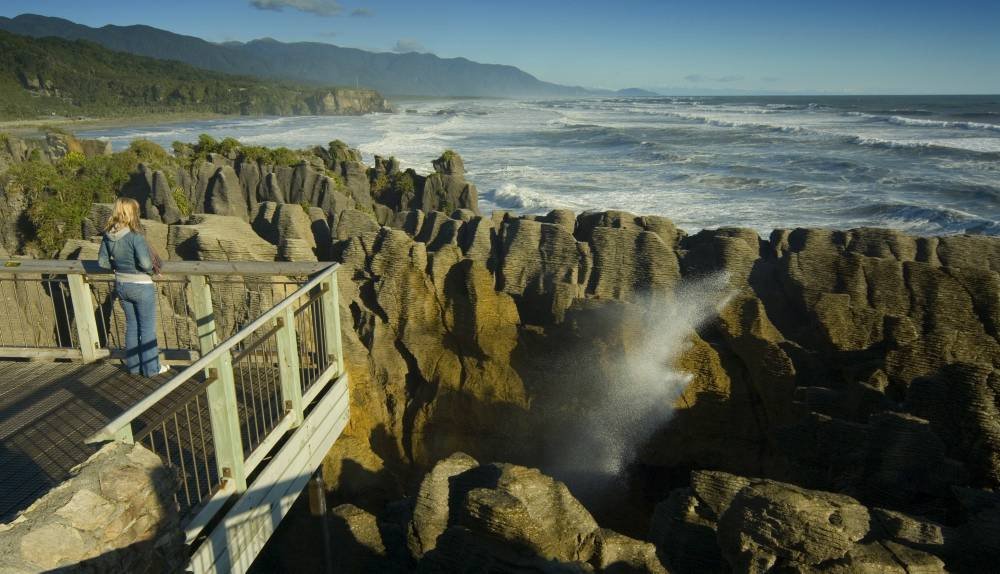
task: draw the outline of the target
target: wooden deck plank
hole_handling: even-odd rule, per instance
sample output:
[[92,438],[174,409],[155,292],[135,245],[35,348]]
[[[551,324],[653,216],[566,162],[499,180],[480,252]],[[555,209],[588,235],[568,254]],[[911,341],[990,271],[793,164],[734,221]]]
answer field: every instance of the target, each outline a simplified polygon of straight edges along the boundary
[[[0,522],[8,521],[40,496],[67,478],[71,469],[87,459],[101,445],[87,445],[84,440],[168,381],[171,374],[150,378],[129,374],[112,361],[99,361],[94,363],[0,360],[0,485]],[[157,424],[152,446],[147,438],[142,441],[147,447],[155,446],[158,454],[167,454],[165,461],[179,466],[181,460],[169,460],[170,456],[183,456],[186,473],[214,474],[214,446],[210,436],[205,436],[203,449],[201,433],[210,429],[207,423],[199,425],[197,419],[208,420],[208,404],[203,400],[199,409],[186,412],[175,420],[168,416],[181,401],[205,381],[200,376],[190,380],[152,407],[132,423],[137,438],[149,424]],[[251,371],[235,370],[239,416],[245,452],[252,451],[283,413],[278,393],[277,369],[267,364]],[[195,438],[195,446],[180,453],[168,449],[163,453],[164,431],[174,442],[178,433]],[[164,429],[157,425],[165,418],[169,421]],[[195,418],[188,429],[188,414]],[[208,460],[211,468],[204,469],[203,460]]]
[[0,485],[0,522],[6,522],[49,489],[67,478],[71,468],[83,461],[97,450],[98,446],[85,444],[84,439],[167,380],[167,376],[148,378],[130,374],[111,362],[98,362],[90,364],[46,362],[0,361]]

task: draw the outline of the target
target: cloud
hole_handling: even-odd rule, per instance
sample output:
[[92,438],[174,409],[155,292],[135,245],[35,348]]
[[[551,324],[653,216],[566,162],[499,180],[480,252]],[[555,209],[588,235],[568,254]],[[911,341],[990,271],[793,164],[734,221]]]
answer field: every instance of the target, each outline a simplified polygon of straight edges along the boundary
[[398,40],[392,50],[393,51],[399,53],[416,52],[425,53],[429,51],[417,40],[410,38],[403,38]]
[[370,17],[374,16],[374,12],[370,9],[366,8],[354,8],[350,13],[350,17]]
[[714,82],[726,83],[740,81],[744,79],[744,77],[739,75],[709,76],[698,74],[692,74],[684,77],[683,79],[689,82],[695,83]]
[[286,8],[314,14],[321,16],[333,16],[339,14],[343,9],[338,0],[250,0],[249,5],[258,9],[265,10],[282,11]]

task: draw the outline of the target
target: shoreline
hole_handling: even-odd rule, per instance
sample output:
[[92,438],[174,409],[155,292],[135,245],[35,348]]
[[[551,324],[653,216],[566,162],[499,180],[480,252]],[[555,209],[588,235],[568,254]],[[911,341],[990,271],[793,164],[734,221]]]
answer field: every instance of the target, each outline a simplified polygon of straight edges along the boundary
[[84,130],[134,127],[139,126],[152,126],[219,119],[248,117],[234,114],[220,114],[208,112],[184,112],[172,113],[162,113],[115,117],[83,117],[75,118],[61,117],[0,121],[0,132],[21,137],[32,137],[43,136],[50,131],[63,131],[71,133]]

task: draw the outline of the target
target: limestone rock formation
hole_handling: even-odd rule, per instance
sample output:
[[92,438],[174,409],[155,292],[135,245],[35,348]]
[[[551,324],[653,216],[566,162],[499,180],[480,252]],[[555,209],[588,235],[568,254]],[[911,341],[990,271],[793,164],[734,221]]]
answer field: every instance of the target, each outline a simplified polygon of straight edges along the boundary
[[206,191],[205,212],[223,216],[233,216],[248,220],[248,209],[240,187],[238,177],[233,169],[227,165],[217,169],[209,181]]
[[437,464],[421,483],[419,494],[406,515],[409,556],[390,561],[394,518],[391,511],[379,518],[350,505],[339,506],[332,512],[341,526],[334,534],[334,544],[345,549],[344,564],[378,567],[382,571],[454,572],[590,572],[667,574],[653,545],[599,526],[587,510],[570,493],[566,486],[535,469],[500,463],[480,465],[468,455],[457,453]]
[[405,565],[391,560],[387,553],[376,517],[362,509],[351,504],[343,504],[330,510],[333,531],[331,535],[337,543],[335,556],[333,560],[334,572],[348,574],[360,572],[406,572]]
[[174,197],[172,189],[168,179],[163,171],[155,171],[144,164],[140,164],[137,172],[133,173],[129,181],[121,191],[121,195],[135,199],[140,204],[140,213],[143,218],[155,220],[167,224],[175,224],[181,221],[182,215]]
[[429,175],[426,179],[412,206],[426,212],[439,211],[450,213],[457,209],[464,208],[478,214],[478,193],[474,184],[465,180],[465,174],[464,163],[458,154],[449,150],[432,163],[436,172]]
[[177,570],[186,562],[183,534],[179,527],[179,516],[172,502],[178,480],[173,470],[165,466],[156,455],[139,445],[110,443],[73,470],[70,479],[38,500],[9,523],[0,525],[0,571],[13,573],[61,570],[68,568],[81,571],[154,573]]
[[255,234],[252,227],[244,219],[230,216],[200,214],[193,216],[185,225],[174,225],[169,227],[168,252],[183,260],[209,260],[274,261],[277,255],[277,248]]
[[943,556],[954,556],[953,531],[938,524],[898,512],[867,508],[851,497],[763,479],[753,479],[716,472],[692,472],[690,488],[677,490],[657,508],[650,535],[664,561],[673,569],[682,572],[774,572],[787,571],[830,572],[945,572]]
[[718,538],[723,555],[735,570],[743,572],[766,572],[774,568],[778,561],[798,566],[813,567],[823,562],[844,557],[854,544],[867,535],[870,520],[867,509],[850,497],[802,489],[792,485],[763,481],[749,484],[739,491],[719,518]]
[[450,479],[456,475],[478,466],[478,462],[463,453],[456,453],[436,464],[423,480],[414,503],[413,518],[409,525],[408,540],[409,550],[414,557],[419,559],[427,552],[435,548],[439,537],[447,528],[450,511],[449,505]]
[[[477,460],[509,460],[561,472],[565,449],[591,447],[598,429],[620,432],[624,414],[602,411],[629,382],[625,360],[663,333],[651,332],[649,317],[689,305],[691,286],[712,277],[720,286],[722,309],[661,346],[677,349],[670,364],[655,365],[677,376],[676,392],[643,406],[659,416],[656,426],[624,434],[626,500],[663,500],[656,510],[641,502],[608,511],[588,500],[595,515],[612,517],[621,536],[640,537],[652,513],[657,550],[674,571],[726,571],[734,559],[743,567],[835,571],[963,566],[971,569],[998,557],[995,490],[999,485],[1000,240],[988,236],[914,237],[891,230],[776,230],[766,238],[747,228],[708,229],[689,236],[663,217],[607,212],[481,215],[461,157],[446,152],[426,178],[382,156],[369,169],[358,152],[337,141],[297,156],[253,151],[187,155],[173,167],[141,167],[127,187],[151,218],[147,233],[170,257],[196,260],[329,258],[338,261],[343,338],[352,388],[352,423],[327,462],[333,495],[374,513],[384,500],[397,497],[440,461],[461,450]],[[508,542],[519,540],[518,513],[532,505],[501,488],[489,487],[448,506],[446,528],[436,536],[410,529],[410,517],[392,522],[396,539],[382,541],[386,552],[446,556],[441,544],[457,548],[487,531]],[[24,247],[17,222],[28,206],[12,193],[0,196],[0,240],[10,254]],[[89,257],[108,206],[95,205],[62,255]],[[646,562],[647,549],[618,537],[592,535],[593,547],[628,564]],[[235,308],[259,309],[270,297],[236,288],[223,295],[234,302],[220,322],[238,324]],[[0,162],[25,161],[34,146],[8,139],[0,148]],[[462,560],[491,565],[492,546],[475,546]],[[196,213],[177,221],[171,183]],[[761,514],[780,513],[791,530],[762,529]],[[593,569],[597,563],[564,554],[558,569]],[[833,533],[813,524],[824,513],[843,521]],[[860,506],[873,518],[858,540]],[[353,510],[343,517],[352,525],[371,521]],[[440,501],[441,480],[423,498]],[[579,476],[566,472],[571,489]]]

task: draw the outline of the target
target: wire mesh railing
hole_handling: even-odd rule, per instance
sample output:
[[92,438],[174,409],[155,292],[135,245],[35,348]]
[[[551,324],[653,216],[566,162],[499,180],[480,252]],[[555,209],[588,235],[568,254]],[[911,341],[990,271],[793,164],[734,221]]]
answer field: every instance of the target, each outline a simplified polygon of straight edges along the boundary
[[168,408],[151,410],[139,424],[143,425],[135,435],[134,440],[160,456],[162,460],[176,469],[181,480],[181,488],[175,493],[174,498],[182,515],[188,514],[213,495],[220,481],[214,446],[206,387],[212,381],[192,379],[178,390]]
[[285,414],[286,408],[282,401],[281,388],[281,376],[278,357],[278,337],[283,325],[276,324],[234,349],[234,355],[232,359],[237,399],[243,407],[239,413],[239,417],[244,457],[249,456],[263,441]]
[[299,365],[300,370],[301,392],[306,394],[329,367],[334,359],[328,351],[330,347],[327,337],[325,326],[324,306],[322,304],[322,291],[311,296],[308,302],[300,306],[294,313],[294,318],[296,325],[295,331],[298,335]]
[[7,319],[0,330],[0,347],[31,349],[70,349],[79,347],[79,338],[72,324],[73,312],[67,277],[49,277],[42,275],[10,275],[0,277],[0,314]]

